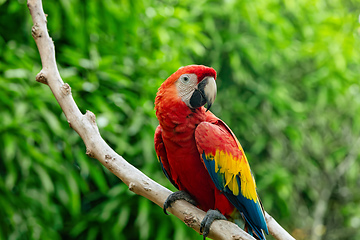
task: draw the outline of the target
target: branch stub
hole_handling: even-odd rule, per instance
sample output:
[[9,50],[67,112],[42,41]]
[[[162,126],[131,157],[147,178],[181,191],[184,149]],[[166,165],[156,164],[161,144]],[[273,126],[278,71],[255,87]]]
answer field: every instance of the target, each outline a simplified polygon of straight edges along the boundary
[[95,156],[93,152],[90,148],[87,148],[86,151],[86,155],[92,158],[96,157]]
[[42,36],[39,25],[38,23],[35,23],[32,28],[32,35],[35,40],[38,38],[42,37]]
[[197,222],[198,222],[194,216],[190,214],[187,214],[184,219],[184,223],[189,227],[193,228],[198,225]]
[[69,84],[68,83],[64,83],[61,87],[61,91],[65,96],[71,94],[71,88]]
[[36,77],[36,81],[44,84],[48,85],[48,82],[46,77],[44,73],[42,72],[44,71],[40,71],[37,75]]
[[129,190],[133,192],[134,192],[134,187],[135,189],[136,185],[134,182],[131,182],[129,185]]
[[86,110],[85,117],[87,117],[90,121],[91,123],[96,125],[96,117],[94,113],[88,110]]

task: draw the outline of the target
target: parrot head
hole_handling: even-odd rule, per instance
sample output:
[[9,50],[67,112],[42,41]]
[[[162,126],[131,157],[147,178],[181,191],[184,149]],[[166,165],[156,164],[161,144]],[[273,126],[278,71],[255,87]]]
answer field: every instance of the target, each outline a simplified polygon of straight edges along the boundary
[[188,65],[190,66],[181,67],[174,73],[163,83],[159,89],[158,96],[159,93],[164,91],[171,92],[180,100],[184,103],[191,109],[195,109],[203,106],[207,103],[207,110],[209,110],[211,106],[215,99],[217,90],[215,79],[216,79],[216,72],[213,68],[200,65]]

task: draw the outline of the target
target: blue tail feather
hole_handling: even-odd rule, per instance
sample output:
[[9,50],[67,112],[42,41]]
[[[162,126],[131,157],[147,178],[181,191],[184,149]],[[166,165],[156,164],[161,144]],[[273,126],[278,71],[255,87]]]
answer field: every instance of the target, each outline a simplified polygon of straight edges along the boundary
[[[211,159],[207,159],[205,153],[203,153],[202,156],[206,167],[216,187],[221,191],[222,191],[229,201],[239,210],[248,226],[248,233],[253,236],[253,232],[257,235],[260,240],[265,240],[264,234],[262,230],[264,230],[266,234],[269,234],[267,226],[261,205],[260,201],[255,202],[254,200],[247,199],[240,193],[236,196],[225,184],[225,178],[223,174],[221,174],[219,169],[215,172],[215,162]],[[241,184],[240,177],[236,176],[239,188],[241,189]]]

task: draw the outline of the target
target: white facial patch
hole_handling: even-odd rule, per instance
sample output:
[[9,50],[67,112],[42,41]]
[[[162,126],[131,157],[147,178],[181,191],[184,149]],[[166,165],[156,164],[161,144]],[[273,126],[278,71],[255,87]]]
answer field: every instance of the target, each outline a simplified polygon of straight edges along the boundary
[[197,83],[198,83],[197,76],[196,74],[185,74],[181,75],[176,83],[178,94],[179,96],[182,100],[187,106],[190,106],[190,99],[195,90]]

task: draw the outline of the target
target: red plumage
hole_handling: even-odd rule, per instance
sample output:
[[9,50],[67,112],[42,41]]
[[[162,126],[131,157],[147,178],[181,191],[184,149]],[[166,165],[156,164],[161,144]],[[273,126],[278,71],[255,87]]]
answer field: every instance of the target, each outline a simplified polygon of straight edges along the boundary
[[195,139],[195,127],[202,122],[209,122],[213,123],[217,122],[218,118],[204,108],[190,109],[178,96],[174,82],[183,74],[189,72],[195,73],[200,81],[206,76],[211,76],[216,77],[216,73],[214,69],[203,66],[199,67],[195,65],[181,68],[167,79],[161,86],[158,91],[155,101],[155,106],[156,114],[160,124],[157,128],[155,134],[155,148],[158,156],[161,160],[163,167],[169,176],[170,181],[180,190],[184,190],[190,194],[198,204],[198,207],[205,211],[212,209],[217,209],[228,218],[235,208],[228,200],[216,187],[200,158]]

